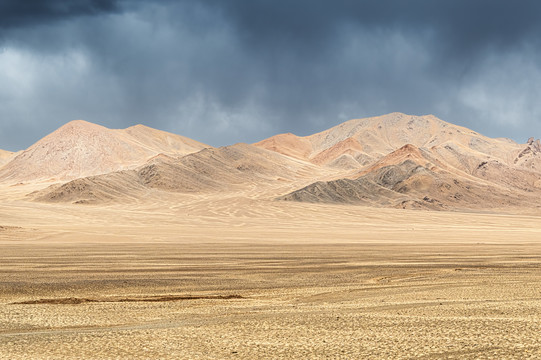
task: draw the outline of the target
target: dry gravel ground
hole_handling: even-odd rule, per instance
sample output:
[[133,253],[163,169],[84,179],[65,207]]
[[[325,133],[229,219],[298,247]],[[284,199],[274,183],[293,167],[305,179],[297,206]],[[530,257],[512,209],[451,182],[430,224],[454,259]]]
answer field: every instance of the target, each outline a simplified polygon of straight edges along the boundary
[[352,206],[298,204],[224,196],[169,199],[169,205],[145,203],[110,207],[44,205],[9,199],[0,204],[0,359],[430,359],[541,359],[541,218],[521,215],[466,214],[365,208]]

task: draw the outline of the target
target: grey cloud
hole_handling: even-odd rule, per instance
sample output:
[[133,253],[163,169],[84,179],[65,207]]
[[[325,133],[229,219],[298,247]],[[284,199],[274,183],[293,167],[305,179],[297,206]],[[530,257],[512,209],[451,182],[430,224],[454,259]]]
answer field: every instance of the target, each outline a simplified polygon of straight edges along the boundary
[[476,0],[434,1],[418,0],[404,1],[400,0],[366,1],[345,0],[332,2],[315,0],[273,1],[258,0],[247,2],[240,0],[225,1],[211,0],[204,3],[222,9],[233,22],[239,31],[243,34],[242,38],[251,41],[253,46],[281,41],[319,46],[332,39],[333,32],[347,24],[355,24],[362,28],[383,29],[416,33],[427,30],[433,32],[442,41],[440,45],[458,53],[482,51],[488,46],[513,46],[522,40],[524,36],[536,37],[541,25],[538,21],[541,5],[538,1],[528,0],[519,3],[499,0]]
[[81,118],[111,127],[125,127],[138,122],[179,133],[217,146],[240,141],[253,142],[276,133],[289,131],[304,135],[327,128],[347,119],[398,111],[419,114],[433,113],[448,121],[464,125],[491,136],[511,136],[520,141],[540,130],[541,105],[536,104],[540,67],[534,60],[541,54],[539,40],[541,3],[526,0],[519,4],[501,1],[398,1],[265,1],[217,0],[139,1],[78,2],[79,6],[62,8],[73,2],[45,1],[42,9],[12,10],[3,25],[0,58],[0,131],[0,148],[21,149],[70,119]]
[[78,16],[95,15],[117,11],[119,9],[117,0],[49,0],[45,1],[41,0],[3,0],[0,4],[0,29],[17,27],[34,26],[39,23],[46,23],[73,18]]

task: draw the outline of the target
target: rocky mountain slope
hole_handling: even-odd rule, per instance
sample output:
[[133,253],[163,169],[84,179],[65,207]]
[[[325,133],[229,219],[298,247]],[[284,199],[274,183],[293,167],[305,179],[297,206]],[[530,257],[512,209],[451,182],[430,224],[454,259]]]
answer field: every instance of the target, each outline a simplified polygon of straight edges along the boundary
[[8,151],[0,149],[0,168],[5,164],[10,161],[15,154],[15,153]]
[[43,180],[61,181],[137,167],[145,163],[148,159],[161,153],[171,155],[184,155],[198,151],[209,146],[181,136],[153,129],[140,125],[120,130],[115,130],[81,120],[77,120],[68,123],[42,139],[19,154],[0,169],[0,181],[16,183]]
[[528,209],[541,212],[541,143],[533,138],[522,144],[503,138],[491,139],[471,130],[445,122],[431,115],[418,116],[393,113],[377,117],[351,120],[322,132],[304,137],[288,134],[277,135],[252,145],[242,143],[219,148],[212,148],[193,140],[140,125],[121,130],[113,130],[82,121],[70,122],[17,155],[6,153],[5,158],[10,159],[0,170],[0,184],[49,182],[32,194],[31,198],[42,202],[99,203],[129,199],[143,200],[150,194],[182,193],[187,194],[238,194],[242,196],[260,196],[264,193],[269,200],[358,204],[371,206],[441,210],[465,210]]
[[[350,157],[351,145],[345,154],[333,150],[346,141],[359,143],[365,155],[373,158],[370,162],[357,165],[358,171],[351,175],[327,182],[318,182],[280,197],[284,200],[319,202],[354,203],[382,206],[442,209],[483,209],[513,207],[539,208],[541,191],[541,172],[539,168],[541,162],[540,143],[532,138],[525,144],[518,144],[508,139],[490,139],[470,130],[447,123],[432,116],[414,116],[395,113],[386,116],[350,121],[309,137],[314,149],[326,148],[307,158],[312,162],[323,154],[333,154],[329,163],[331,167],[336,158]],[[355,169],[355,165],[351,160],[348,165]]]
[[[254,145],[290,156],[307,160],[319,164],[331,164],[339,162],[341,158],[349,158],[348,164],[363,167],[408,144],[421,148],[429,149],[448,157],[449,162],[459,167],[467,167],[471,172],[473,164],[468,164],[468,157],[481,158],[486,159],[491,158],[496,159],[508,165],[525,163],[527,159],[517,160],[520,154],[525,150],[525,146],[504,138],[491,139],[466,128],[454,125],[439,119],[432,115],[415,116],[398,113],[393,113],[376,117],[350,120],[327,130],[305,137],[299,137],[292,134],[281,134],[259,142]],[[531,158],[531,152],[526,152],[521,156]],[[541,165],[536,158],[534,167]],[[532,147],[536,146],[532,139]]]
[[308,176],[311,178],[318,170],[316,166],[301,161],[293,160],[275,153],[246,144],[241,143],[221,148],[209,148],[184,156],[176,156],[158,155],[136,169],[76,179],[60,185],[54,185],[32,195],[38,201],[56,202],[97,203],[118,199],[142,196],[152,189],[169,192],[194,194],[238,191],[252,186],[288,182]]

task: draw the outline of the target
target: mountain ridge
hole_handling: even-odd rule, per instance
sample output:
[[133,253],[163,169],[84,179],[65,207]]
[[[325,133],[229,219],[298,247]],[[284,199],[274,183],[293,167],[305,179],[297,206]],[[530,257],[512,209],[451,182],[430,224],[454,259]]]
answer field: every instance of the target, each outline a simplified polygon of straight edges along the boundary
[[[347,140],[362,144],[363,152],[368,159],[375,160],[407,144],[411,144],[420,148],[424,147],[429,148],[443,144],[448,141],[452,141],[461,146],[469,146],[470,143],[485,155],[498,158],[502,158],[511,151],[516,156],[524,146],[506,138],[489,138],[472,130],[446,122],[432,115],[415,116],[396,112],[374,117],[349,120],[323,131],[303,137],[294,135],[296,143],[310,144],[304,146],[311,151],[304,159],[308,161],[317,160],[320,155],[338,144]],[[260,147],[286,154],[293,152],[291,148],[285,150],[279,147],[284,134],[280,134],[253,144]],[[336,152],[334,157],[329,157],[324,161],[317,161],[321,163],[329,163],[345,153]],[[502,152],[501,148],[506,148]]]
[[13,156],[15,156],[16,153],[13,152],[0,149],[0,168],[5,164],[10,161]]
[[38,141],[6,163],[0,170],[0,181],[18,182],[37,181],[56,181],[69,180],[87,176],[97,175],[139,166],[149,158],[161,153],[177,155],[183,155],[198,151],[209,146],[181,136],[142,126],[137,126],[124,129],[111,129],[82,120],[75,120],[67,123]]
[[291,133],[279,134],[251,145],[242,143],[218,148],[213,148],[188,138],[154,129],[140,124],[123,129],[110,129],[80,120],[70,122],[10,159],[0,170],[0,182],[57,182],[32,194],[30,198],[43,202],[100,203],[130,199],[143,199],[151,193],[212,194],[243,194],[254,197],[263,192],[268,199],[307,202],[333,202],[372,206],[440,210],[471,210],[524,207],[538,210],[541,193],[541,143],[532,138],[522,145],[505,138],[492,139],[466,128],[448,123],[432,115],[419,116],[393,113],[375,117],[351,120],[312,135],[302,137]]

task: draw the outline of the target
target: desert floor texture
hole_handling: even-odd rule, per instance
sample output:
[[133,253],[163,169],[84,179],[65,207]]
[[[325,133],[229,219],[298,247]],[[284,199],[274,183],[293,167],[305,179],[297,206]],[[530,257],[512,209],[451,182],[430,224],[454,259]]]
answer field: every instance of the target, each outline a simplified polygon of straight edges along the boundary
[[20,200],[30,189],[1,189],[6,196],[0,205],[0,359],[227,359],[516,359],[541,358],[541,218],[529,215],[419,211],[273,201],[263,198],[219,194],[202,196],[177,195],[99,206],[48,204]]

